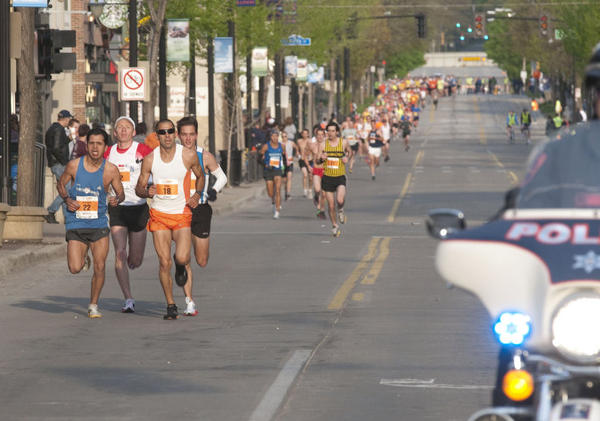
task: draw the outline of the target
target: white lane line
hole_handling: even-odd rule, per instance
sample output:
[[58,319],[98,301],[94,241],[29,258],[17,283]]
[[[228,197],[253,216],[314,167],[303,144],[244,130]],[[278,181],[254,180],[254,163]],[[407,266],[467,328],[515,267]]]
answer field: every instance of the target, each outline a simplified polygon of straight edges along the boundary
[[250,417],[248,421],[268,421],[272,420],[283,401],[288,391],[298,374],[304,366],[311,354],[311,350],[296,350],[281,370],[274,382],[269,388],[263,398]]
[[493,389],[493,386],[483,385],[466,385],[444,384],[436,384],[434,379],[421,380],[417,379],[381,379],[379,383],[380,385],[396,387],[431,389],[444,389],[467,390],[489,390]]

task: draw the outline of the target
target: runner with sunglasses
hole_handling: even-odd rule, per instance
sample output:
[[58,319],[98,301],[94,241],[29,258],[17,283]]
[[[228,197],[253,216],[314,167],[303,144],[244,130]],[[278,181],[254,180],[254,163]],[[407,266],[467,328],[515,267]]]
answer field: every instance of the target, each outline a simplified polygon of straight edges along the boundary
[[[205,177],[195,150],[185,148],[175,142],[175,126],[171,120],[163,119],[158,122],[156,128],[160,146],[144,158],[136,189],[137,196],[153,198],[148,229],[152,232],[155,249],[159,260],[159,276],[167,304],[167,310],[164,320],[178,319],[178,310],[173,297],[173,280],[171,273],[172,262],[170,253],[172,240],[175,242],[175,280],[178,286],[184,286],[187,281],[186,266],[190,260],[192,238],[191,237],[192,210],[198,206],[205,183]],[[189,170],[193,171],[196,178],[194,194],[189,195],[190,187],[184,185]],[[154,184],[148,187],[149,176],[152,175]]]

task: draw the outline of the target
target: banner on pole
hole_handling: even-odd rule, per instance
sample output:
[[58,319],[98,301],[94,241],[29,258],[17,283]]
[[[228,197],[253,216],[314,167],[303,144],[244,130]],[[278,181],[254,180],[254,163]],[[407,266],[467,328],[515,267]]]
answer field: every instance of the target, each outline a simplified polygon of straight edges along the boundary
[[256,0],[236,0],[236,5],[239,7],[249,7],[256,6]]
[[252,50],[252,75],[255,76],[260,77],[268,75],[268,49],[265,47],[257,47]]
[[190,61],[190,43],[189,30],[190,26],[189,19],[169,19],[167,22],[167,61],[171,62],[186,61]]
[[305,82],[307,81],[308,71],[307,67],[308,63],[307,64],[307,59],[298,59],[297,62],[297,70],[296,81],[299,82]]
[[214,40],[214,73],[233,73],[233,64],[234,59],[233,56],[233,37],[215,37]]
[[48,6],[48,1],[46,0],[13,0],[12,5],[12,7],[34,7],[47,8]]
[[297,75],[297,70],[298,60],[297,56],[285,56],[284,61],[285,73],[286,77],[291,78],[295,78]]

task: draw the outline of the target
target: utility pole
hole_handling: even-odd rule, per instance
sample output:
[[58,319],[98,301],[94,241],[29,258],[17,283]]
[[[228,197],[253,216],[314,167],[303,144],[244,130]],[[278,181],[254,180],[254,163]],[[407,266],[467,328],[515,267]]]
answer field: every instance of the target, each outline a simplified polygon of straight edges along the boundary
[[214,88],[214,41],[212,36],[208,38],[207,55],[208,88],[208,108],[209,146],[209,151],[214,155],[216,154],[215,135],[215,111]]
[[345,96],[345,101],[344,112],[347,116],[350,112],[350,105],[352,102],[352,94],[351,96],[352,90],[350,84],[350,50],[348,47],[344,47],[343,53],[344,63],[344,71],[343,88]]
[[8,203],[9,197],[8,181],[10,176],[9,147],[9,122],[11,91],[10,87],[11,83],[10,70],[10,10],[9,1],[2,1],[0,5],[0,22],[3,22],[0,26],[0,139],[2,146],[0,164],[1,171],[0,176],[2,181],[0,188],[2,189],[0,202]]
[[247,124],[251,125],[253,121],[252,98],[252,56],[250,52],[246,58],[246,102],[247,120]]
[[281,57],[279,54],[275,54],[274,76],[275,82],[274,100],[275,104],[275,118],[276,124],[281,124],[281,93],[280,89],[281,85]]
[[196,70],[195,51],[195,47],[192,42],[190,53],[190,63],[191,65],[189,73],[189,98],[188,109],[189,115],[195,118],[196,116]]
[[[138,63],[138,43],[137,20],[137,0],[129,0],[129,67],[137,67]],[[132,100],[129,104],[129,115],[137,125],[138,122],[138,102]]]
[[159,119],[167,119],[167,95],[166,66],[167,68],[166,59],[166,24],[163,24],[161,31],[159,45]]
[[341,82],[340,61],[340,57],[336,55],[335,64],[336,94],[336,104],[334,112],[337,120],[339,121],[339,117],[341,108]]

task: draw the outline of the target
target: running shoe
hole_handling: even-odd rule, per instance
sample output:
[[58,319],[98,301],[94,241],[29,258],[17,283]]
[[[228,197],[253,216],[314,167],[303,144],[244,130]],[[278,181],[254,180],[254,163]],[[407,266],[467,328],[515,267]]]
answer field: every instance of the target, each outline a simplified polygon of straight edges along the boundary
[[285,201],[287,201],[290,197],[290,196],[286,191],[285,196]]
[[279,211],[275,211],[273,215],[274,220],[275,219],[279,219],[280,215],[280,212]]
[[195,316],[199,313],[197,309],[194,301],[188,297],[185,297],[186,306],[186,310],[184,311],[184,315],[187,316]]
[[98,305],[96,304],[89,304],[88,309],[88,317],[91,318],[101,318],[102,316],[98,309]]
[[173,304],[169,304],[168,306],[167,304],[167,313],[163,317],[164,320],[175,320],[179,318],[177,305]]
[[384,157],[384,162],[388,162],[390,160],[390,156],[388,155],[386,155],[385,159]]
[[375,180],[376,178],[376,177],[374,174],[372,177],[373,182]]
[[135,311],[135,300],[133,299],[126,299],[125,303],[121,310],[122,313],[134,313]]
[[352,168],[350,168],[348,169],[350,174],[352,173]]
[[86,256],[84,260],[84,264],[82,268],[82,271],[88,271],[90,268],[91,264],[91,260],[89,256],[89,255],[86,254]]
[[324,220],[326,219],[326,215],[324,211],[318,211],[317,213],[317,217],[320,219]]
[[315,207],[318,207],[319,203],[319,194],[315,193],[313,197],[313,203]]
[[335,238],[340,237],[341,233],[341,232],[340,228],[336,226],[332,228],[332,233]]
[[338,212],[338,219],[341,224],[345,224],[346,222],[346,217],[343,209],[340,209]]
[[178,264],[174,254],[173,257],[175,264],[175,280],[178,286],[182,287],[186,284],[188,276],[185,266],[186,265],[182,265]]

